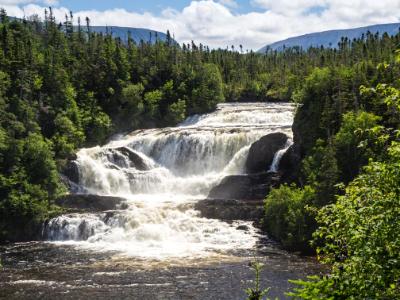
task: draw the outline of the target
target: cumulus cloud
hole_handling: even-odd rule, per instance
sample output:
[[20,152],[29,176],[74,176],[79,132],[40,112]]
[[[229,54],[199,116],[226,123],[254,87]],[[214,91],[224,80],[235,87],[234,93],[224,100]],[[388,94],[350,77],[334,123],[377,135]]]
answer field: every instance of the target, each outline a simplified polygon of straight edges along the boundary
[[[201,1],[193,1],[181,10],[170,8],[163,10],[158,14],[133,12],[118,8],[101,11],[95,10],[90,10],[75,12],[75,20],[79,15],[83,20],[87,15],[91,20],[91,25],[101,25],[149,28],[164,32],[168,29],[173,33],[178,41],[187,43],[192,40],[206,44],[212,48],[243,45],[245,49],[258,49],[266,44],[293,36],[312,32],[333,29],[340,29],[382,23],[399,22],[400,10],[400,1],[386,0],[300,0],[296,1],[292,0],[250,0],[252,4],[257,10],[245,13],[235,13],[236,2],[232,0],[203,0]],[[32,1],[0,0],[0,6],[5,7],[9,14],[19,17],[35,14],[43,15],[45,2],[54,1],[50,0]],[[62,20],[69,9],[58,5],[53,11],[57,19]]]

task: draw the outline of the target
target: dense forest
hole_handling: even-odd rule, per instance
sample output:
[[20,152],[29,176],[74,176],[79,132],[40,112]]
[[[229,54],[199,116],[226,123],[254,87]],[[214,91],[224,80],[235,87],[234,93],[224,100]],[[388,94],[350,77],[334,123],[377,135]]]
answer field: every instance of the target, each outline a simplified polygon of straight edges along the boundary
[[295,143],[292,150],[298,154],[299,166],[287,184],[273,190],[266,199],[264,226],[268,234],[278,240],[287,249],[310,253],[317,252],[319,258],[332,268],[330,276],[295,282],[301,286],[291,295],[305,299],[373,298],[394,299],[400,296],[400,221],[400,148],[399,139],[400,111],[400,56],[398,51],[400,35],[392,36],[369,33],[357,40],[342,39],[337,49],[311,48],[307,50],[292,48],[258,54],[233,48],[211,50],[206,46],[194,43],[179,45],[168,35],[167,41],[152,44],[146,41],[137,44],[130,38],[127,43],[109,35],[90,32],[90,20],[74,20],[72,13],[61,23],[57,23],[50,8],[42,21],[36,16],[23,20],[10,19],[2,9],[0,17],[0,240],[20,240],[43,221],[60,212],[53,200],[67,192],[59,173],[78,148],[103,143],[113,134],[135,129],[175,125],[191,114],[210,112],[222,101],[293,101],[299,104],[293,127]]

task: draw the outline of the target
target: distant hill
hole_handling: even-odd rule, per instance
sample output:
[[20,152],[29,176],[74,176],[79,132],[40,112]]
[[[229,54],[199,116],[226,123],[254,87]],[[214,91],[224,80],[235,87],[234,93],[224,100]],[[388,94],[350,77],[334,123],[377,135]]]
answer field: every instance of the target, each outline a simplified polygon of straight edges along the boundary
[[155,43],[156,40],[162,41],[166,41],[167,35],[164,33],[153,30],[141,28],[120,27],[116,26],[91,26],[91,31],[99,33],[111,33],[113,37],[118,37],[125,42],[127,42],[129,33],[130,33],[132,38],[136,43],[140,43],[140,41]]
[[[107,33],[111,33],[114,38],[119,37],[122,41],[127,42],[129,34],[130,33],[132,39],[138,44],[143,40],[146,43],[150,42],[153,44],[157,41],[166,41],[168,34],[157,31],[149,29],[143,28],[120,27],[118,26],[90,26],[90,30],[93,32],[106,34]],[[22,19],[11,16],[8,17],[12,20],[17,20],[22,21]],[[173,38],[172,40],[173,43],[177,43]],[[83,30],[86,30],[86,27],[82,26]],[[74,26],[75,30],[77,30],[77,26]]]
[[332,30],[314,33],[312,33],[290,38],[270,44],[257,51],[260,53],[264,53],[268,47],[273,50],[281,51],[284,47],[288,48],[289,47],[299,46],[305,49],[312,47],[319,47],[321,46],[335,48],[337,47],[341,37],[346,37],[352,40],[355,38],[359,38],[368,31],[374,34],[378,31],[380,35],[386,32],[390,35],[398,34],[400,26],[400,23],[393,23],[391,24],[380,24],[357,28],[340,30]]

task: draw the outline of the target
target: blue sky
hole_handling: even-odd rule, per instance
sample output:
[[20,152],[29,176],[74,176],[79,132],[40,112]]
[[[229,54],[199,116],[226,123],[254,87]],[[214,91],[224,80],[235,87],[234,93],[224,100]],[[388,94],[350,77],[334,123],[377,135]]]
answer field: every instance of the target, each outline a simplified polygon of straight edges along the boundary
[[[89,0],[84,1],[78,0],[62,0],[57,2],[59,6],[66,6],[70,8],[74,11],[95,9],[98,10],[105,10],[115,8],[124,8],[128,10],[142,12],[151,12],[155,14],[160,14],[163,9],[172,8],[177,10],[181,10],[189,5],[193,1],[189,0],[174,0],[176,1],[148,0],[143,1],[137,0],[113,0],[115,1]],[[243,13],[260,10],[256,6],[252,5],[250,0],[243,0],[239,1],[220,1],[226,4],[231,2],[230,8],[237,13]]]
[[77,21],[77,17],[85,18],[89,16],[92,25],[101,25],[148,28],[164,32],[168,30],[173,33],[177,41],[181,43],[193,40],[208,45],[213,48],[236,46],[243,45],[244,49],[252,49],[256,50],[267,44],[293,36],[326,30],[351,28],[375,24],[399,22],[400,12],[400,0],[177,0],[173,1],[151,0],[113,0],[0,0],[0,7],[5,8],[9,15],[19,17],[29,16],[33,14],[43,15],[44,8],[51,5],[57,19],[63,21],[66,13],[72,10]]

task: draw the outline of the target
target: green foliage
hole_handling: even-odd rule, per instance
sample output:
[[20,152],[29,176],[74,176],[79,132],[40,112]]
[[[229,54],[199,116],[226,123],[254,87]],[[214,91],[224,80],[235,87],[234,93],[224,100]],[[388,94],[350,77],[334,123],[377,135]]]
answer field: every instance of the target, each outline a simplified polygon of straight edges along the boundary
[[58,114],[54,120],[54,124],[56,131],[52,138],[53,145],[55,151],[59,157],[70,157],[78,147],[82,145],[84,141],[85,137],[84,132],[77,128],[71,120],[64,114]]
[[[43,138],[40,134],[34,133],[16,143],[12,142],[2,146],[5,151],[1,154],[6,161],[2,166],[6,167],[0,175],[0,218],[0,239],[9,239],[13,240],[24,239],[24,237],[17,234],[25,231],[27,235],[32,234],[34,230],[49,214],[53,210],[52,205],[52,200],[64,191],[59,181],[59,177],[54,159],[54,155],[51,149],[51,143]],[[12,164],[11,168],[7,167]]]
[[270,289],[271,288],[261,289],[260,282],[260,274],[263,267],[262,263],[256,262],[252,262],[254,263],[250,263],[250,267],[252,268],[255,273],[255,280],[254,287],[250,288],[247,288],[245,291],[248,296],[247,300],[262,300],[268,293]]
[[161,101],[163,97],[163,93],[159,90],[155,90],[153,91],[147,92],[144,96],[144,101],[146,113],[150,118],[159,118],[158,109],[160,102]]
[[265,201],[265,214],[263,224],[268,234],[277,240],[286,248],[295,251],[310,252],[310,247],[309,242],[316,227],[316,224],[314,220],[313,213],[309,208],[315,202],[315,190],[309,186],[305,186],[302,190],[294,185],[291,186],[283,185],[278,188],[271,190]]
[[383,126],[378,125],[381,118],[371,113],[361,111],[357,113],[349,112],[343,115],[343,120],[339,131],[335,136],[334,140],[337,151],[338,164],[339,164],[342,175],[342,179],[346,184],[356,176],[363,165],[367,164],[369,159],[374,159],[378,157],[380,153],[384,152],[383,150],[389,137],[385,132],[385,130]]
[[173,103],[169,106],[167,111],[167,115],[166,119],[171,123],[177,123],[183,121],[185,117],[186,105],[185,101],[183,100],[177,100],[179,101]]
[[345,195],[339,197],[337,203],[327,206],[320,211],[317,219],[321,226],[315,233],[316,237],[324,239],[325,243],[318,251],[325,263],[332,264],[332,272],[330,276],[321,280],[309,282],[299,282],[303,288],[296,291],[294,295],[306,299],[315,299],[311,297],[318,291],[321,298],[334,299],[340,298],[353,299],[398,299],[400,295],[400,288],[398,279],[400,278],[400,229],[400,143],[394,143],[388,150],[388,160],[384,162],[371,162],[364,170],[346,189]]
[[339,180],[339,173],[336,156],[336,150],[331,142],[326,146],[324,140],[318,139],[315,146],[312,150],[312,153],[303,160],[303,173],[305,174],[307,183],[315,190],[315,198],[312,204],[317,207],[321,207],[325,205],[333,202],[338,191],[337,185]]
[[[342,155],[349,155],[350,159],[369,158],[369,163],[355,179],[349,183],[345,190],[345,194],[338,197],[337,202],[324,207],[319,211],[316,219],[320,226],[314,234],[315,240],[319,241],[317,252],[322,262],[331,266],[330,275],[321,278],[313,277],[306,281],[293,281],[300,286],[289,294],[294,298],[305,299],[400,299],[400,239],[398,233],[400,229],[400,147],[398,130],[391,133],[389,129],[376,124],[381,118],[365,112],[361,112],[356,115],[350,112],[344,116],[342,127],[335,137],[338,149],[353,150]],[[397,94],[395,86],[386,85],[387,92],[381,89],[382,94]],[[389,110],[393,109],[392,103],[385,100],[385,104]],[[398,123],[391,121],[385,125],[394,125],[398,128]],[[361,87],[362,93],[369,93],[368,89]],[[393,140],[390,147],[385,148],[389,140]]]
[[189,113],[191,114],[202,113],[210,111],[216,108],[217,104],[224,101],[224,98],[222,84],[222,78],[217,66],[213,64],[203,64],[197,71],[194,79],[192,85],[193,87],[192,94],[188,103],[189,105]]
[[305,280],[288,280],[299,287],[294,288],[292,292],[287,293],[287,295],[294,299],[314,300],[321,299],[331,300],[338,299],[343,299],[343,298],[339,291],[336,290],[335,283],[333,279],[327,276],[322,277],[316,276],[310,276]]

